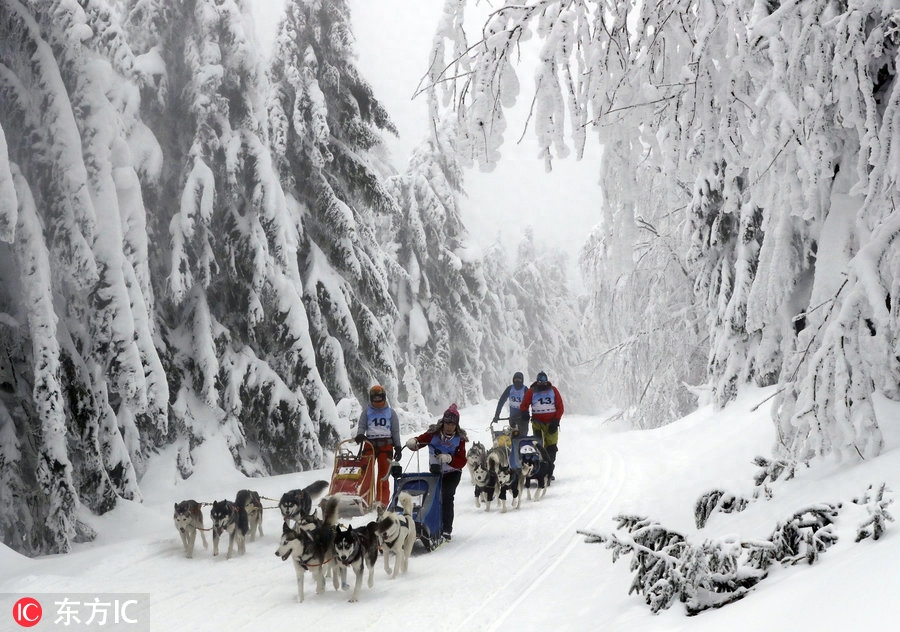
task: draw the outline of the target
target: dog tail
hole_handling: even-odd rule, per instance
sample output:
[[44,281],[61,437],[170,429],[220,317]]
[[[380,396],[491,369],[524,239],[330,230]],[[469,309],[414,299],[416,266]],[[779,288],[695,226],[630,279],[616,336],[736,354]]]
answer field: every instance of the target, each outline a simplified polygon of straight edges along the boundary
[[403,510],[404,515],[412,517],[413,513],[413,498],[409,493],[405,492],[401,492],[397,498],[397,504],[401,506]]
[[304,488],[303,491],[308,494],[313,501],[329,487],[329,483],[324,480],[317,480]]
[[323,521],[326,525],[333,526],[338,523],[339,514],[340,498],[336,495],[325,497],[320,504],[322,511]]

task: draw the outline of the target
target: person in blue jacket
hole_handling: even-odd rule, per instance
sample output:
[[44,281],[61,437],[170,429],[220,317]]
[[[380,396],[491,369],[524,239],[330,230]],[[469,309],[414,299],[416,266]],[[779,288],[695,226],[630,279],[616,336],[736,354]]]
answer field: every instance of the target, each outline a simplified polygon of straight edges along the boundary
[[509,426],[513,429],[514,433],[523,436],[528,434],[529,413],[521,411],[520,407],[527,389],[524,385],[524,376],[522,372],[515,372],[512,379],[512,384],[507,387],[502,394],[499,399],[493,420],[494,423],[499,420],[504,403],[509,402],[508,407]]

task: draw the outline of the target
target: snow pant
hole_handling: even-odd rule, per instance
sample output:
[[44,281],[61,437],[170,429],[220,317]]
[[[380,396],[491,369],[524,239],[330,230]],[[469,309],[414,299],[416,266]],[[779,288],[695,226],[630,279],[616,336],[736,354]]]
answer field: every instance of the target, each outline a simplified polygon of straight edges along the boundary
[[[389,478],[390,466],[393,456],[393,446],[389,440],[384,444],[378,439],[378,444],[374,445],[375,463],[373,483],[375,487],[375,501],[385,507],[390,503],[391,497]],[[367,456],[372,454],[372,448],[366,443],[362,456]]]
[[555,463],[558,450],[559,427],[554,433],[549,432],[549,422],[532,421],[532,427],[534,435],[541,436],[543,445],[550,459],[550,475],[552,476],[555,469]]
[[442,533],[451,534],[453,528],[455,495],[458,484],[460,483],[462,472],[460,469],[443,474],[441,481],[442,486],[441,491],[442,515]]

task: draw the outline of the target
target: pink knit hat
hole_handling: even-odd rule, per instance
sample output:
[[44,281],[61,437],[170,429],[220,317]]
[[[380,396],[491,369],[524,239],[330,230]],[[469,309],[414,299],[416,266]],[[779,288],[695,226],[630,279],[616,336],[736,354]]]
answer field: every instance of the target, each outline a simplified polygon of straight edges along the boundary
[[441,421],[448,421],[453,422],[458,424],[460,416],[456,403],[452,403],[444,413]]

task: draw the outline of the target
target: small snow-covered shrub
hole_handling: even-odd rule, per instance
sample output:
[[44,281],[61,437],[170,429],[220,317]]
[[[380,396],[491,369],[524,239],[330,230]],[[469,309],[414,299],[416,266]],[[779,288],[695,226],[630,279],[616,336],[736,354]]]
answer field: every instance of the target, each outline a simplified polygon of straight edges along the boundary
[[[819,503],[797,511],[788,519],[777,524],[769,538],[761,541],[707,540],[698,545],[692,543],[682,534],[668,529],[645,517],[633,515],[619,515],[614,518],[618,530],[625,530],[625,534],[607,534],[579,530],[587,543],[602,543],[612,551],[613,563],[626,553],[631,555],[630,569],[636,574],[628,591],[641,594],[653,613],[669,608],[676,601],[683,603],[689,616],[711,608],[718,608],[741,598],[766,575],[772,564],[793,565],[803,561],[813,565],[821,554],[837,542],[838,537],[833,528],[842,504]],[[894,520],[885,509],[892,501],[884,498],[886,488],[884,484],[875,492],[870,489],[854,503],[867,506],[870,517],[859,529],[857,541],[871,535],[876,540],[883,533],[886,523]],[[719,489],[702,496],[695,509],[695,517],[703,514],[707,517],[726,495]]]
[[887,506],[892,503],[894,499],[884,499],[885,492],[891,492],[883,482],[876,493],[872,494],[872,486],[870,485],[865,493],[860,497],[852,499],[856,505],[865,505],[870,517],[858,527],[856,541],[857,542],[870,537],[874,540],[878,540],[886,529],[886,522],[893,522],[894,518],[887,510]]

